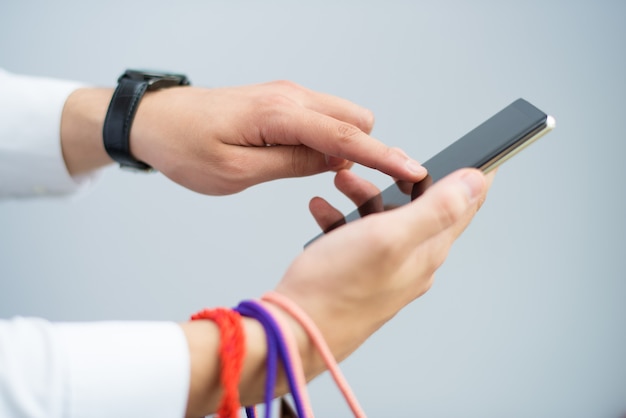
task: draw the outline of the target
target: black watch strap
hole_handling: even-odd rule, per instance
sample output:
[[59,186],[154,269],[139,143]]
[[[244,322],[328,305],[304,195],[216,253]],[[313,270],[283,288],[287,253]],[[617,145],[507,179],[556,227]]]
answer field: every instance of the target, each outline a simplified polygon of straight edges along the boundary
[[126,78],[120,78],[118,85],[113,95],[108,109],[103,128],[103,137],[105,149],[111,158],[120,164],[120,166],[144,171],[151,170],[151,167],[147,164],[137,160],[131,155],[129,139],[131,126],[139,103],[148,87],[148,83],[144,81],[142,82]]
[[130,152],[130,130],[139,104],[145,92],[150,90],[181,85],[188,85],[189,81],[184,75],[152,73],[132,70],[127,70],[118,80],[118,85],[112,97],[105,119],[103,129],[103,143],[106,151],[112,159],[119,163],[122,168],[128,168],[141,171],[152,171],[151,167],[147,164],[134,158]]

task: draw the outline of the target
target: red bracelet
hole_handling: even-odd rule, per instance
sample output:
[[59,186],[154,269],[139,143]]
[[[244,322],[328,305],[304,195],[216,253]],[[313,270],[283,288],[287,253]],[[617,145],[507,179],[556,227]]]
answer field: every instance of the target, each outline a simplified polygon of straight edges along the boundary
[[245,348],[245,336],[243,328],[242,318],[239,313],[227,308],[217,308],[213,309],[205,309],[191,316],[191,320],[199,320],[203,319],[215,321],[220,331],[220,336],[219,353],[221,364],[221,369],[220,378],[224,391],[217,413],[219,418],[234,418],[239,417],[240,402],[238,386],[243,363]]

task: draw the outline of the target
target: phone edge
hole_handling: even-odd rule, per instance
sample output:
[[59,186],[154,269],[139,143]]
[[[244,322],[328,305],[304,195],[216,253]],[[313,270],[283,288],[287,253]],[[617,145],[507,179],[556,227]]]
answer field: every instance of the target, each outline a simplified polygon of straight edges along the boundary
[[556,124],[555,118],[547,114],[545,124],[540,130],[533,133],[531,132],[527,138],[517,142],[514,147],[508,149],[495,158],[491,160],[481,167],[478,168],[486,174],[495,169],[513,157],[552,130]]

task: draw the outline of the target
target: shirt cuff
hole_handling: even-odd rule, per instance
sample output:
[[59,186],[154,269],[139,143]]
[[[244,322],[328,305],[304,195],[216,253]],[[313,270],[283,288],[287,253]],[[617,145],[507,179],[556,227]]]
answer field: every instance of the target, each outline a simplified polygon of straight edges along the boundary
[[60,137],[62,111],[67,98],[76,89],[83,86],[79,83],[32,76],[15,75],[0,69],[0,114],[3,120],[0,124],[0,178],[9,180],[0,183],[0,196],[29,196],[45,194],[66,194],[74,192],[91,181],[96,174],[77,177],[70,176],[63,158]]
[[186,409],[189,388],[190,364],[188,346],[182,330],[176,323],[150,322],[103,322],[99,323],[78,323],[56,324],[60,341],[63,345],[69,371],[68,404],[70,417],[129,417],[133,416],[166,417],[183,417]]
[[174,418],[184,416],[189,392],[190,364],[188,345],[181,326],[170,322],[121,322],[51,323],[43,319],[18,317],[11,320],[0,320],[0,417],[24,416],[77,418],[132,417]]

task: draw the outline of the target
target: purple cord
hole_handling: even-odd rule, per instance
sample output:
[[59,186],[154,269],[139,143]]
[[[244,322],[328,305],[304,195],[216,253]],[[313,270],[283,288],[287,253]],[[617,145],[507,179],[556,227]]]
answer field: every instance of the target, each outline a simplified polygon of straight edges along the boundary
[[[285,369],[291,392],[297,412],[299,417],[305,417],[306,415],[303,409],[303,404],[301,395],[298,389],[297,383],[291,360],[284,337],[278,325],[270,312],[261,304],[252,300],[248,300],[240,303],[235,310],[244,316],[253,318],[257,320],[261,323],[265,330],[268,343],[268,353],[266,389],[265,395],[266,411],[266,418],[270,417],[270,409],[271,401],[274,395],[275,389],[277,370],[276,363],[277,351],[281,358]],[[249,418],[254,417],[254,412],[246,409]],[[274,357],[271,365],[270,363],[270,357]]]
[[[244,301],[240,303],[238,307],[234,309],[244,316],[253,318],[259,320],[265,329],[267,343],[268,347],[267,360],[267,375],[265,387],[265,400],[267,410],[266,417],[270,416],[271,403],[275,389],[277,369],[277,364],[278,352],[275,339],[271,337],[271,335],[267,325],[257,317],[256,310]],[[256,418],[252,407],[250,412],[246,407],[246,413],[249,418]]]

